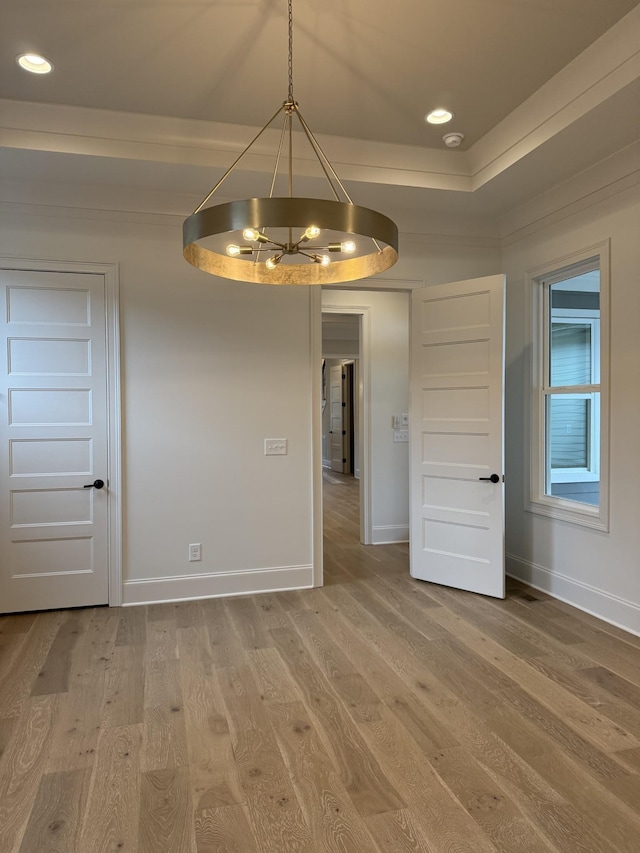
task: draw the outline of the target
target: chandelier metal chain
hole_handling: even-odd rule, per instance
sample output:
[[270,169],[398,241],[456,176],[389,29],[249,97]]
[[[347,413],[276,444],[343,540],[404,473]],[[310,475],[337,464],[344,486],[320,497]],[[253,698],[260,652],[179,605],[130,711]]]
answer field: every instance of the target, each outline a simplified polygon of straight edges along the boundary
[[290,103],[294,103],[293,86],[293,15],[292,0],[288,0],[288,100]]

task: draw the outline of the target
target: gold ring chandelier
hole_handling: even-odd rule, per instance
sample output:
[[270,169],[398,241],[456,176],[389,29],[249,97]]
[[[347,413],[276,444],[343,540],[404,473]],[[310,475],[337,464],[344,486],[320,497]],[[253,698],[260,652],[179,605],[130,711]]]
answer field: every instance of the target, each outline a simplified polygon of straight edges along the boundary
[[[210,274],[238,281],[267,284],[306,285],[345,282],[370,277],[391,267],[398,259],[398,230],[394,222],[381,213],[354,204],[343,184],[303,117],[293,96],[293,31],[292,0],[288,1],[289,38],[287,99],[237,158],[183,225],[183,255],[194,266]],[[255,143],[281,113],[284,118],[268,197],[246,199],[205,207],[217,190]],[[331,190],[334,199],[293,197],[293,120],[295,116],[318,161]],[[288,196],[273,196],[276,182],[285,147],[288,161]]]

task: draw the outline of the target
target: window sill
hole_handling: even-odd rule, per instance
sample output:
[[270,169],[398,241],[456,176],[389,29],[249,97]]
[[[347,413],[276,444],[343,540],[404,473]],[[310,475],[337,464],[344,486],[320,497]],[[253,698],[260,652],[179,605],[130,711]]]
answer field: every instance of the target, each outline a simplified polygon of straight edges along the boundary
[[597,507],[558,498],[530,499],[525,507],[526,511],[541,515],[557,520],[585,527],[604,532],[609,532],[609,520],[603,506]]

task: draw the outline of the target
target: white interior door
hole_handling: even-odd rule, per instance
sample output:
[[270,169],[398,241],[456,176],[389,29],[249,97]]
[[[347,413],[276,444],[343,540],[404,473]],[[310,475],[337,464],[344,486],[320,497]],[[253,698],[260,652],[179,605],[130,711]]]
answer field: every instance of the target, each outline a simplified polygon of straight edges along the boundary
[[330,367],[329,388],[330,422],[330,448],[331,470],[337,472],[343,473],[343,398],[342,377],[343,369],[342,364]]
[[0,494],[0,612],[11,612],[108,603],[107,408],[105,297],[104,275],[4,269],[0,274],[0,317],[4,339],[0,356],[0,430],[1,447]]
[[412,576],[427,581],[502,598],[505,590],[504,555],[504,488],[503,484],[504,374],[504,276],[500,275],[415,290],[412,295],[411,350],[411,518],[410,555]]

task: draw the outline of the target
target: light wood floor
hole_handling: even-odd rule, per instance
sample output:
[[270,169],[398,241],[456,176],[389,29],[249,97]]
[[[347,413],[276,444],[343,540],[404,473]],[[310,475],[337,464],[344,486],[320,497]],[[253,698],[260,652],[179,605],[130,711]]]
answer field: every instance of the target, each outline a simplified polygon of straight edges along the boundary
[[410,580],[406,545],[362,547],[357,543],[357,486],[351,478],[326,483],[326,585],[324,589],[241,598],[125,609],[102,608],[0,618],[0,853],[136,851],[143,853],[314,853],[322,851],[480,853],[640,851],[640,640],[534,591],[512,583],[506,601],[494,601]]

